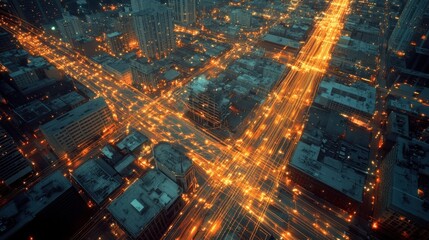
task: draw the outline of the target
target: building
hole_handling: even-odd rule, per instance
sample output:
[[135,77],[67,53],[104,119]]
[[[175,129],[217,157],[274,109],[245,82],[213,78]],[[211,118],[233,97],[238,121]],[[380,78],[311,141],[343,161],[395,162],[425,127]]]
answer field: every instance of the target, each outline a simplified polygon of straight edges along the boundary
[[147,87],[155,89],[158,86],[160,79],[158,75],[159,69],[155,64],[152,64],[148,63],[147,59],[141,58],[140,58],[130,62],[131,71],[132,77],[132,84],[137,87],[141,89]]
[[75,39],[83,35],[84,33],[81,20],[78,17],[70,15],[68,12],[65,12],[62,19],[60,19],[56,20],[57,25],[60,32],[62,36],[64,41],[73,44],[74,39]]
[[107,208],[117,222],[128,234],[132,239],[160,239],[163,234],[167,229],[170,224],[180,211],[184,204],[181,198],[182,190],[179,186],[161,172],[156,170],[152,170],[147,173],[128,187],[126,191],[112,202]]
[[48,24],[61,17],[62,8],[59,0],[5,0],[6,4],[6,9],[11,13],[35,25],[40,26],[44,24]]
[[[296,148],[289,165],[290,176],[294,182],[298,183],[305,188],[319,196],[329,201],[340,208],[353,212],[363,203],[363,193],[366,175],[342,161],[331,156],[325,156],[324,152],[326,151],[326,147],[300,141]],[[344,148],[340,150],[345,154]]]
[[159,1],[155,0],[131,0],[131,8],[133,12],[138,12],[148,8],[150,8],[154,6],[158,6],[159,5]]
[[175,182],[182,188],[184,192],[192,191],[195,187],[196,182],[195,175],[195,171],[192,160],[187,157],[186,155],[171,144],[166,142],[160,142],[154,147],[153,152],[154,157],[157,169],[158,169]]
[[429,232],[427,225],[429,221],[429,198],[426,192],[429,191],[429,183],[423,179],[429,178],[429,144],[414,139],[410,140],[399,137],[396,144],[386,156],[381,165],[381,171],[380,184],[378,188],[377,200],[375,210],[374,219],[378,224],[379,228],[378,233],[385,238],[422,239],[427,239]]
[[61,172],[57,171],[44,178],[29,189],[18,195],[0,209],[0,239],[65,239],[71,236],[89,219],[90,211],[87,205],[73,186]]
[[98,43],[95,38],[82,36],[80,36],[72,40],[72,45],[74,48],[76,50],[82,54],[88,57],[91,57],[95,56],[99,54],[98,49]]
[[376,93],[376,89],[373,87],[364,83],[358,82],[356,84],[348,86],[331,80],[325,80],[320,83],[317,95],[314,102],[324,107],[355,118],[359,118],[363,120],[370,120],[375,111]]
[[392,33],[389,39],[388,44],[388,48],[394,53],[399,55],[404,54],[408,51],[411,45],[411,41],[415,32],[416,27],[419,25],[429,5],[429,1],[425,0],[409,0],[406,4]]
[[147,145],[149,143],[149,139],[144,135],[138,131],[134,129],[132,129],[128,135],[116,144],[117,147],[122,151],[126,151],[130,153],[137,153],[137,154],[141,151],[143,146]]
[[15,115],[14,121],[23,129],[31,131],[38,129],[39,125],[44,123],[50,120],[53,112],[47,105],[37,99],[25,104],[17,107],[13,110]]
[[409,133],[409,123],[408,116],[393,111],[389,114],[388,119],[386,133],[387,139],[392,142],[396,142],[397,137],[409,138],[410,134]]
[[230,100],[226,97],[222,91],[217,91],[214,85],[207,80],[204,75],[200,76],[189,85],[189,98],[187,106],[189,110],[192,115],[192,119],[198,123],[202,124],[202,125],[211,127],[218,128],[224,125],[226,119],[229,114]]
[[61,157],[67,154],[71,154],[77,150],[81,150],[83,146],[85,146],[98,137],[102,135],[105,130],[112,126],[113,122],[110,110],[103,98],[97,98],[86,103],[51,121],[41,126],[40,129],[51,147],[57,155]]
[[195,23],[196,21],[196,0],[168,0],[168,6],[173,9],[175,22],[176,22],[183,25],[191,25]]
[[127,46],[123,34],[119,32],[114,32],[112,33],[106,34],[106,40],[107,46],[109,50],[113,55],[117,56],[127,51]]
[[251,12],[246,10],[240,9],[235,9],[231,11],[230,16],[230,22],[233,24],[235,24],[246,27],[251,27],[251,21],[252,17]]
[[39,79],[39,77],[36,72],[35,69],[27,67],[23,67],[16,71],[10,73],[9,75],[15,86],[21,91],[22,91],[35,84]]
[[114,169],[101,159],[93,159],[87,161],[81,165],[73,171],[72,175],[74,179],[97,204],[100,205],[111,194],[121,185],[122,181],[121,177],[116,173]]
[[129,63],[125,61],[120,59],[116,59],[114,60],[112,59],[102,63],[103,68],[119,81],[130,85],[132,84],[132,77],[131,68]]
[[365,195],[364,193],[369,163],[370,152],[369,145],[371,141],[371,132],[363,127],[356,126],[345,117],[332,110],[312,106],[309,110],[309,114],[304,131],[288,165],[289,176],[293,181],[320,197],[343,209],[352,212],[365,208]]
[[3,185],[3,184],[10,185],[29,174],[32,172],[32,167],[30,162],[22,156],[22,155],[18,150],[16,145],[10,135],[0,125],[0,184]]
[[133,14],[135,29],[139,43],[139,46],[145,56],[150,59],[160,59],[165,57],[176,48],[176,41],[174,33],[173,14],[171,9],[158,3]]
[[124,40],[129,50],[132,50],[138,48],[138,42],[135,30],[134,31],[132,13],[130,12],[120,12],[119,15],[118,22],[118,26],[117,30],[121,32],[123,34]]

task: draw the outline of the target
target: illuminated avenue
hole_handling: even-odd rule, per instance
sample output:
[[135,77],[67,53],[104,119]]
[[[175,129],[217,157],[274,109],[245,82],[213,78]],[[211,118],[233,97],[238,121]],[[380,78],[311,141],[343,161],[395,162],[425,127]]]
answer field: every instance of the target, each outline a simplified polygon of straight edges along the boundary
[[[95,57],[78,47],[73,35],[63,29],[72,25],[79,37],[83,36],[76,17],[63,13],[63,20],[56,20],[60,34],[53,32],[56,28],[36,27],[37,23],[12,12],[2,11],[0,25],[28,55],[42,58],[72,84],[72,91],[89,99],[39,125],[29,138],[15,141],[21,155],[31,161],[34,170],[19,183],[11,184],[2,179],[3,185],[0,215],[2,230],[0,239],[53,237],[79,239],[352,239],[368,238],[382,239],[394,237],[422,239],[427,230],[425,185],[413,181],[414,197],[401,202],[394,197],[405,194],[399,185],[390,190],[393,184],[401,184],[401,173],[412,171],[399,163],[409,161],[424,168],[428,166],[429,152],[427,137],[428,87],[418,80],[428,76],[421,64],[426,65],[424,56],[429,23],[427,13],[417,10],[417,6],[426,10],[428,4],[415,0],[402,4],[395,23],[385,17],[397,1],[303,0],[299,1],[273,1],[260,13],[248,1],[233,1],[203,10],[219,25],[209,24],[191,11],[180,17],[175,4],[196,4],[195,1],[168,1],[164,5],[154,1],[131,1],[132,31],[137,39],[121,45],[128,50],[118,54],[115,39],[120,33],[104,34]],[[43,224],[37,223],[37,219],[53,218],[52,211],[62,198],[76,199],[76,212],[83,208],[81,217],[69,216],[72,228],[66,235],[43,235]],[[257,103],[247,108],[232,100],[247,85],[241,80],[247,78],[251,86],[256,64],[262,64],[264,81],[273,78],[272,83],[253,87],[248,94],[254,94]],[[224,50],[195,67],[184,67],[173,57],[163,60],[163,55],[179,55],[186,51],[195,51],[201,57],[217,45]],[[0,57],[2,70],[22,93],[34,83],[20,82],[5,54]],[[14,104],[1,114],[8,130],[15,127],[15,115],[22,117]],[[176,36],[173,49],[164,49],[157,43],[153,52],[141,47],[165,40],[173,31]],[[144,17],[152,11],[161,28],[152,40],[147,41],[150,21]],[[279,33],[282,28],[305,32],[300,42]],[[130,80],[107,66],[129,63]],[[102,11],[114,13],[128,4],[114,2],[110,5],[102,5]],[[391,230],[395,216],[405,222],[397,234]],[[12,211],[23,194],[29,199],[22,210]],[[236,86],[230,99],[217,96],[229,86]],[[416,33],[400,32],[404,23],[416,25]],[[225,24],[242,27],[235,35],[223,30]],[[405,59],[416,62],[410,70],[399,63]],[[363,18],[366,14],[375,18],[377,29]],[[406,134],[389,126],[396,121],[399,128],[406,124]],[[42,105],[49,102],[53,93],[31,99],[43,98]],[[240,116],[240,123],[232,130],[234,115]],[[5,105],[14,102],[3,91]],[[56,161],[41,156],[48,152],[53,155]],[[402,85],[412,87],[413,94],[408,94]],[[401,72],[394,82],[390,82],[395,71]],[[299,22],[310,18],[311,26]],[[203,54],[195,50],[199,44],[203,47]],[[425,177],[424,173],[419,173],[411,179]],[[262,57],[256,54],[261,48],[265,52]],[[102,51],[106,59],[119,59],[102,62]],[[347,58],[347,51],[354,51],[352,57]],[[400,110],[407,103],[412,109]],[[54,76],[44,69],[44,76]],[[177,73],[173,80],[164,80]],[[191,42],[183,48],[185,39]],[[414,52],[416,56],[405,58]],[[401,82],[405,74],[407,82]]]

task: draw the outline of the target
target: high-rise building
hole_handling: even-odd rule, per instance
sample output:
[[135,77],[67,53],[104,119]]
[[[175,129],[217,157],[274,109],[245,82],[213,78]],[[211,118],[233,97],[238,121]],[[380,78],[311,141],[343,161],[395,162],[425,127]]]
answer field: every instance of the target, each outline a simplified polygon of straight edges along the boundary
[[15,182],[28,174],[32,172],[31,163],[26,159],[22,155],[18,150],[16,145],[13,140],[6,131],[0,125],[0,184],[2,185],[4,184],[9,185]]
[[196,0],[168,0],[168,6],[172,8],[174,13],[174,20],[179,23],[185,25],[187,25],[194,24],[196,20]]
[[112,33],[106,34],[106,40],[107,46],[110,52],[114,54],[115,56],[118,55],[127,51],[126,47],[126,43],[123,34],[119,32],[114,32]]
[[71,15],[67,12],[63,14],[63,18],[56,21],[58,27],[65,42],[73,43],[74,39],[80,36],[84,33],[81,20],[78,17]]
[[405,6],[395,27],[390,37],[388,44],[388,48],[393,52],[398,54],[402,54],[406,52],[409,48],[411,46],[410,43],[417,27],[420,23],[425,12],[429,5],[429,1],[425,0],[409,0]]
[[118,23],[117,27],[118,26],[117,30],[121,32],[122,33],[124,38],[124,42],[126,43],[128,49],[131,50],[138,48],[138,42],[137,38],[136,33],[134,30],[133,24],[133,20],[131,12],[120,12],[119,14]]
[[91,141],[102,135],[102,133],[112,125],[113,121],[111,113],[104,99],[102,98],[97,98],[86,103],[51,121],[41,126],[40,129],[51,147],[57,155],[61,157],[67,154],[73,153],[73,152],[86,145]]
[[170,52],[174,50],[176,46],[173,21],[173,12],[166,6],[162,5],[159,3],[153,5],[133,14],[135,31],[136,31],[140,49],[142,50],[145,56],[150,59],[158,59],[166,57]]
[[192,160],[187,157],[184,153],[171,144],[166,142],[160,142],[154,147],[153,151],[156,167],[167,176],[174,181],[186,192],[192,191],[194,189],[196,181],[195,176],[195,171],[194,166]]
[[155,0],[131,0],[131,7],[133,12],[138,12],[145,9],[150,8],[154,6],[158,6],[160,4],[159,1]]
[[6,9],[11,13],[29,22],[38,26],[45,24],[50,23],[57,19],[61,17],[62,8],[59,0],[6,0]]
[[224,92],[220,91],[217,91],[216,87],[207,80],[204,75],[202,75],[192,82],[189,86],[189,100],[187,106],[191,114],[193,120],[198,123],[202,125],[217,128],[222,127],[224,124],[226,119],[230,113],[229,108],[231,105],[230,100],[226,97]]
[[423,180],[428,178],[429,160],[429,144],[420,141],[416,139],[406,139],[398,136],[396,144],[386,156],[381,165],[380,170],[381,176],[377,194],[374,218],[378,223],[378,233],[381,237],[386,239],[401,236],[405,239],[422,239],[427,237],[429,233],[427,226],[429,219],[429,197],[425,193],[429,186],[428,182]]

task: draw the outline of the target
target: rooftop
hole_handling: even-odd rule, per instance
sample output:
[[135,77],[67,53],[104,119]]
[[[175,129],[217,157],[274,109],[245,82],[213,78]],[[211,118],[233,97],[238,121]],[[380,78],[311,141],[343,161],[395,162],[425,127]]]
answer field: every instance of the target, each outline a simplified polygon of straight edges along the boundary
[[388,122],[389,130],[392,132],[397,133],[405,137],[408,137],[409,135],[409,123],[408,116],[394,112],[393,110],[389,115],[388,118]]
[[321,160],[319,156],[322,147],[311,144],[308,144],[302,141],[300,141],[297,146],[293,156],[290,162],[290,165],[315,179],[341,192],[351,198],[359,202],[362,202],[362,194],[366,176],[340,161],[328,156],[324,156]]
[[177,174],[185,174],[192,165],[192,161],[183,153],[177,149],[171,144],[166,142],[159,142],[154,148],[154,157],[157,162],[159,162],[165,166],[171,171],[175,172]]
[[389,108],[410,114],[419,115],[423,117],[429,117],[429,106],[425,104],[419,102],[415,100],[410,99],[406,99],[398,97],[393,97],[395,98],[390,98],[388,101],[388,108]]
[[88,102],[80,106],[45,124],[40,126],[40,128],[47,132],[58,132],[63,128],[74,122],[78,121],[84,117],[88,115],[92,114],[104,108],[108,108],[108,107],[104,99],[100,97],[96,99],[88,101]]
[[270,34],[266,34],[263,38],[264,41],[269,42],[283,46],[287,46],[292,48],[297,49],[300,47],[300,43],[294,40],[287,38],[274,35]]
[[315,100],[318,103],[323,104],[324,100],[322,99],[327,99],[334,102],[341,104],[365,113],[371,115],[375,112],[376,90],[375,88],[369,85],[360,82],[350,86],[346,85],[333,81],[333,79],[326,79],[321,82],[319,88],[319,92]]
[[121,33],[117,32],[111,32],[113,33],[109,33],[108,32],[107,37],[110,38],[116,37],[121,35]]
[[[429,190],[429,184],[423,179],[427,179],[429,175],[429,144],[420,141],[416,139],[409,140],[399,137],[395,149],[397,158],[396,160],[393,172],[393,183],[391,197],[391,205],[396,209],[414,216],[425,221],[429,221],[429,207],[428,205],[429,195],[423,193]],[[419,195],[419,191],[422,191],[423,195]]]
[[135,238],[141,234],[143,229],[153,221],[162,210],[170,207],[181,195],[182,191],[180,187],[166,176],[159,171],[155,170],[152,170],[129,186],[127,190],[120,196],[113,201],[107,208],[120,225],[123,226],[130,235]]
[[168,70],[168,71],[164,73],[164,77],[165,77],[167,81],[171,81],[177,78],[180,74],[179,72],[173,69],[172,69]]
[[189,84],[189,88],[197,94],[200,93],[204,92],[207,90],[209,83],[205,75],[200,75]]
[[44,104],[39,100],[35,100],[33,101],[28,103],[20,106],[15,109],[14,110],[14,111],[21,119],[27,123],[31,122],[38,119],[40,117],[50,113],[51,109]]
[[101,161],[98,161],[93,159],[84,163],[75,170],[72,175],[74,179],[78,182],[97,204],[99,204],[103,201],[115,190],[121,185],[121,179],[112,175],[112,172],[105,169],[107,167],[100,165]]
[[60,101],[61,100],[69,106],[73,107],[76,106],[85,101],[85,98],[81,95],[78,93],[74,91],[71,92],[66,94],[59,97]]
[[118,143],[115,145],[121,150],[122,150],[126,149],[130,151],[134,151],[135,150],[143,144],[149,141],[149,139],[144,135],[140,132],[134,129],[132,129],[129,134]]
[[391,203],[393,207],[402,211],[415,216],[427,222],[429,221],[429,208],[426,202],[426,208],[425,205],[425,200],[418,195],[419,185],[419,174],[414,170],[404,167],[399,166],[395,166],[394,171]]

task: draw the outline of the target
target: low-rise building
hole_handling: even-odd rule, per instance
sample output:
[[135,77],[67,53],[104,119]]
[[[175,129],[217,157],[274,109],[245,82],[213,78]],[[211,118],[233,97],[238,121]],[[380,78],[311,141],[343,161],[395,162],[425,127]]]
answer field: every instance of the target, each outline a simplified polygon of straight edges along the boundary
[[131,185],[127,189],[124,193],[113,201],[107,208],[117,222],[128,234],[132,239],[159,239],[177,214],[179,213],[184,204],[181,198],[182,190],[179,186],[161,172],[157,170],[152,170],[145,174],[142,178],[137,180]]
[[321,82],[314,102],[326,108],[331,109],[343,114],[353,117],[368,121],[373,115],[375,111],[376,94],[376,90],[375,88],[364,83],[359,82],[350,86],[339,83],[330,78]]
[[132,129],[127,136],[117,143],[116,146],[122,151],[127,151],[131,153],[139,153],[141,149],[142,151],[142,146],[146,145],[149,143],[149,139],[145,135],[138,131],[134,129]]
[[101,159],[92,159],[84,163],[74,170],[72,174],[73,178],[97,204],[101,204],[114,191],[121,185],[122,180],[120,176],[106,163]]

